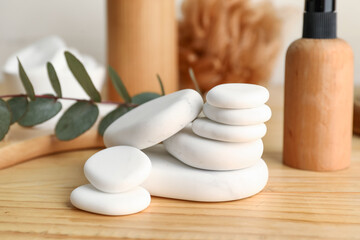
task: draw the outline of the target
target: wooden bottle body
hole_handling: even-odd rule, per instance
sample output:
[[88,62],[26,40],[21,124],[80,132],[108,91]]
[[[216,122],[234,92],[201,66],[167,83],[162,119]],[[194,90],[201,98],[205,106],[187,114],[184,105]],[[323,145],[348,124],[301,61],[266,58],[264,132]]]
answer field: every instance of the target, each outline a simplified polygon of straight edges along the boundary
[[[155,74],[159,74],[162,79],[166,93],[170,93],[178,90],[177,47],[177,32],[175,10],[175,5],[174,1],[160,0],[107,0],[108,28],[108,64],[118,72],[129,92],[131,96],[143,92],[155,92],[160,93],[160,87]],[[110,99],[115,100],[121,100],[109,80],[108,94]]]
[[338,39],[301,39],[296,41],[289,47],[286,58],[285,83],[284,133],[284,143],[283,158],[284,164],[295,168],[318,171],[333,171],[343,169],[350,165],[352,132],[353,100],[353,54],[351,48],[345,41]]

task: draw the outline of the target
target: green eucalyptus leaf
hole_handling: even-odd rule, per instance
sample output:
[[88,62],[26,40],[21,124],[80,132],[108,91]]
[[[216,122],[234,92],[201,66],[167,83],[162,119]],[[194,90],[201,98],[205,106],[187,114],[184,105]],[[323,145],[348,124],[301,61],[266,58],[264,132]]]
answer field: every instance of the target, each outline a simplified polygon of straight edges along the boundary
[[128,108],[127,108],[123,106],[119,106],[119,107],[107,114],[101,121],[98,128],[98,131],[100,135],[103,135],[108,126],[120,117],[129,111]]
[[59,80],[57,74],[53,65],[49,62],[47,64],[47,68],[48,76],[50,80],[52,86],[54,90],[58,97],[62,98],[62,92]]
[[126,88],[121,79],[114,69],[110,66],[108,68],[109,75],[112,82],[115,88],[119,95],[123,98],[126,103],[130,103],[131,102],[131,98]]
[[19,75],[22,83],[24,87],[27,94],[32,101],[36,100],[35,99],[35,95],[33,87],[22,65],[19,59],[17,59],[18,61]]
[[67,51],[65,51],[65,57],[69,68],[74,76],[85,91],[92,100],[96,102],[100,102],[101,98],[100,94],[96,89],[91,79],[84,66],[74,55]]
[[146,93],[141,93],[137,95],[135,95],[132,99],[132,103],[135,104],[140,105],[156,98],[162,96],[156,93],[150,92],[144,92]]
[[9,130],[11,119],[11,114],[8,108],[8,106],[6,102],[4,100],[0,99],[0,140],[2,140],[5,136]]
[[97,105],[89,102],[81,101],[72,105],[63,115],[58,122],[55,129],[55,133],[58,139],[66,141],[71,140],[79,136],[93,126],[98,116],[99,112]]
[[37,97],[34,101],[30,101],[28,104],[28,109],[24,116],[17,122],[22,126],[29,127],[30,127],[44,122],[50,119],[56,115],[61,109],[62,107],[61,103],[51,98],[41,98]]
[[161,90],[161,95],[164,96],[165,95],[165,91],[164,88],[163,83],[159,74],[157,74],[157,79],[158,79]]
[[22,117],[23,117],[26,112],[28,108],[28,102],[27,98],[23,97],[14,97],[7,101],[9,108],[12,114],[11,123],[12,124],[16,122]]

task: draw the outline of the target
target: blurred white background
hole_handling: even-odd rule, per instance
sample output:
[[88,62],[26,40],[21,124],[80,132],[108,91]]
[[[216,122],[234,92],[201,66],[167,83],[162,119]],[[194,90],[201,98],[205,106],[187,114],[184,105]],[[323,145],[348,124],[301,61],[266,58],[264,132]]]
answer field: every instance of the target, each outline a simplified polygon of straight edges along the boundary
[[[106,0],[50,0],[46,1],[42,0],[0,0],[0,67],[3,66],[7,58],[17,50],[43,37],[51,35],[57,35],[64,39],[68,45],[94,57],[101,63],[106,63]],[[284,44],[272,77],[272,83],[277,84],[283,83],[285,51],[290,43],[301,36],[302,28],[302,17],[304,0],[270,0],[281,9],[282,15],[284,19]],[[338,35],[349,42],[353,48],[355,56],[355,83],[360,86],[360,67],[357,67],[360,63],[357,58],[360,54],[360,16],[358,12],[360,5],[360,0],[337,0],[338,20]],[[178,13],[180,13],[179,7],[182,0],[177,0]]]

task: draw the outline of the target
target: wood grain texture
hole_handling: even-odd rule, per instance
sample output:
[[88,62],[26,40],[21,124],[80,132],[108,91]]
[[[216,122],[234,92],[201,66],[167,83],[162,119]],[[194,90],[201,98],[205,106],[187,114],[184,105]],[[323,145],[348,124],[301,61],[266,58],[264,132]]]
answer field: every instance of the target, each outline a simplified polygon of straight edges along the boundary
[[283,156],[285,164],[296,168],[319,171],[334,171],[346,168],[350,165],[353,112],[353,54],[350,46],[344,41],[340,39],[301,39],[294,42],[288,49],[286,60],[285,83],[285,102],[284,147]]
[[116,217],[103,216],[80,211],[71,206],[69,199],[70,192],[76,187],[87,182],[83,173],[83,163],[98,150],[75,151],[43,157],[0,171],[0,239],[146,239],[166,240],[171,239],[326,239],[360,239],[360,137],[353,137],[352,166],[345,170],[334,172],[313,172],[294,169],[282,164],[282,135],[283,131],[282,88],[271,91],[270,105],[274,114],[268,125],[268,133],[264,140],[265,148],[264,159],[269,167],[270,177],[266,188],[259,194],[247,199],[223,203],[200,203],[153,197],[150,207],[140,213],[128,216]]
[[[175,11],[175,2],[167,0],[107,0],[108,26],[108,64],[112,66],[118,73],[132,96],[142,92],[155,92],[160,93],[160,87],[157,79],[156,74],[160,75],[164,83],[166,94],[176,91],[178,87],[177,48],[177,33]],[[109,80],[109,97],[113,100],[121,100]]]

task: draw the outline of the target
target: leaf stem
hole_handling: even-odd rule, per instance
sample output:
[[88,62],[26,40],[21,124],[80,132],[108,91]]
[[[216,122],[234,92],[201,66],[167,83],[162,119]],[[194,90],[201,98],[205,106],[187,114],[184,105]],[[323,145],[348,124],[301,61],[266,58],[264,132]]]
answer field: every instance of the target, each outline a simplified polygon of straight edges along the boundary
[[196,90],[199,94],[203,96],[203,94],[200,88],[196,78],[194,72],[192,68],[189,68],[189,74],[192,81],[194,85]]
[[[68,100],[80,102],[87,102],[94,103],[94,101],[92,100],[85,99],[81,99],[66,97],[60,97],[49,95],[35,95],[35,98],[44,98],[57,100],[59,99],[64,100]],[[138,106],[137,104],[120,102],[114,101],[103,101],[99,102],[96,103],[100,104],[110,104],[128,107],[134,107]],[[23,97],[30,97],[26,94],[10,94],[8,95],[1,95],[0,98],[4,98]]]

